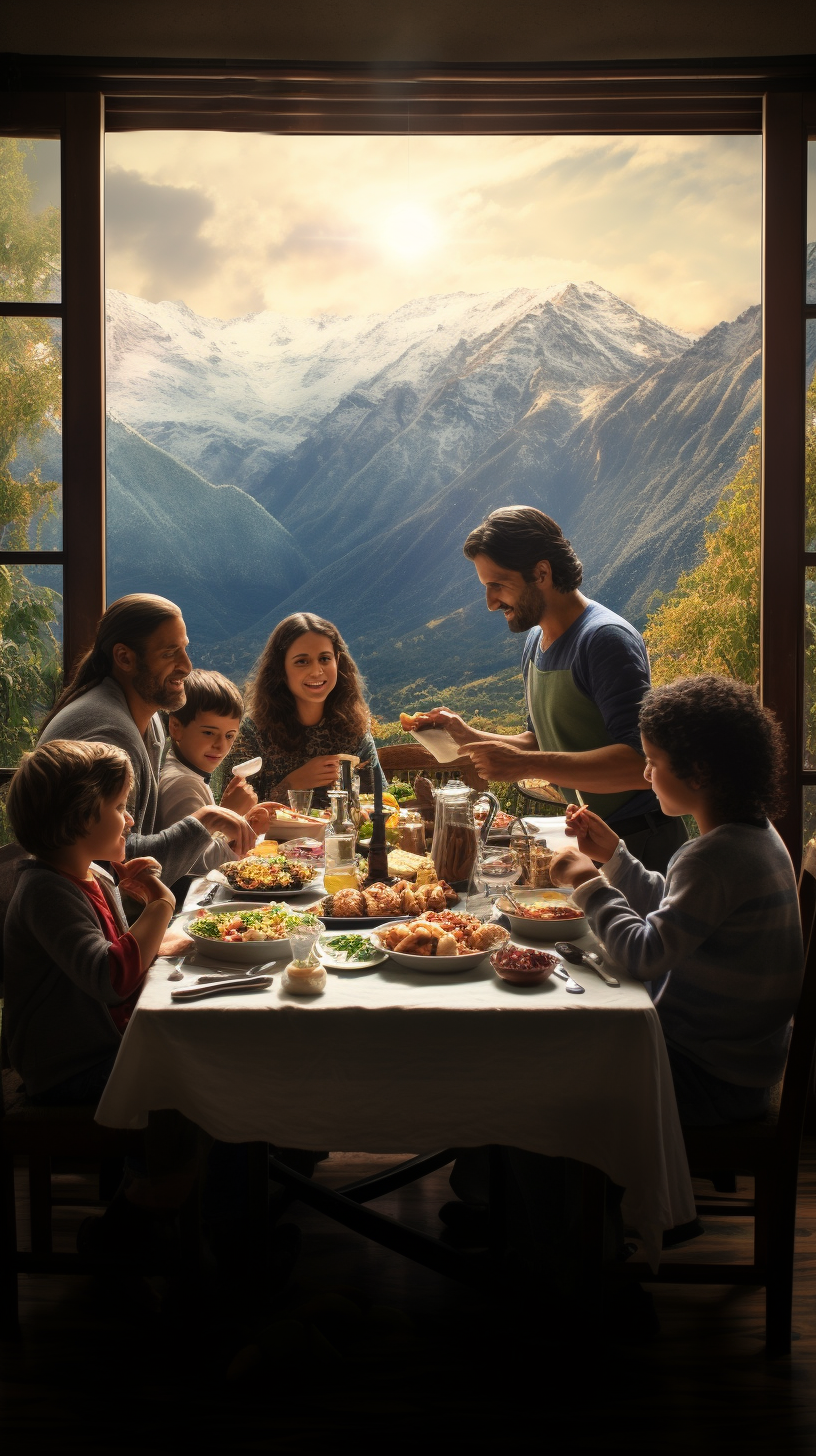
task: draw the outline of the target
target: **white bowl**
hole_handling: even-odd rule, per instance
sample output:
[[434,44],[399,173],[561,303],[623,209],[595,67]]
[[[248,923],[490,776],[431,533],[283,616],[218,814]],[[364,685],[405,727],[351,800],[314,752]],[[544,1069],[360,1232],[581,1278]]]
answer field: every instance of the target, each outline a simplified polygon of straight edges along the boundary
[[[205,956],[223,960],[236,965],[250,965],[261,964],[274,960],[291,960],[291,949],[289,939],[230,942],[226,942],[196,935],[194,927],[197,919],[201,918],[200,912],[184,916],[180,922],[181,927],[194,940],[196,952]],[[240,913],[255,909],[264,910],[269,908],[269,901],[246,902],[242,901],[216,903],[207,910],[206,914]]]
[[383,949],[389,957],[401,966],[420,973],[431,974],[448,974],[461,972],[476,966],[500,947],[495,944],[484,950],[453,956],[422,956],[389,949],[381,943],[376,929],[371,932],[370,937],[373,943]]
[[270,820],[269,826],[266,832],[266,839],[282,843],[292,839],[306,837],[319,841],[324,839],[329,821],[308,817],[285,819],[277,817]]
[[[579,917],[572,919],[547,921],[523,917],[514,912],[509,902],[500,894],[496,902],[497,910],[510,922],[513,933],[523,939],[555,942],[576,940],[588,932],[588,923],[583,913]],[[523,905],[537,906],[545,902],[560,904],[572,904],[569,893],[553,889],[513,889],[514,897]]]

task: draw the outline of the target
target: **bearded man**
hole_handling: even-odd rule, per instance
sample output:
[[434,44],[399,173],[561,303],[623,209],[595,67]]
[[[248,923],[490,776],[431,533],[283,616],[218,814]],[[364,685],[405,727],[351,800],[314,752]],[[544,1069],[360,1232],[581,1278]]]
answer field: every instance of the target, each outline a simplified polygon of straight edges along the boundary
[[193,667],[187,654],[188,637],[179,607],[162,597],[142,593],[126,596],[111,604],[99,622],[94,645],[79,661],[72,676],[40,731],[39,741],[66,739],[99,741],[121,747],[129,756],[135,777],[128,808],[135,822],[126,842],[127,858],[151,856],[161,864],[163,881],[170,884],[187,874],[200,857],[206,868],[214,868],[226,858],[238,858],[254,844],[257,833],[246,819],[226,806],[202,808],[161,832],[154,832],[158,795],[158,781],[165,738],[160,710],[173,711],[185,705],[184,681]]
[[516,506],[492,512],[467,538],[463,548],[485,588],[488,611],[502,611],[512,632],[526,634],[522,663],[527,705],[527,731],[516,736],[479,732],[444,707],[433,709],[424,720],[445,728],[488,779],[514,783],[523,778],[542,778],[558,787],[568,804],[578,805],[578,790],[588,806],[611,826],[645,867],[665,872],[670,857],[687,838],[683,821],[665,816],[644,777],[645,764],[638,727],[638,710],[650,683],[649,659],[643,638],[629,622],[581,593],[582,565],[557,523],[537,508]]

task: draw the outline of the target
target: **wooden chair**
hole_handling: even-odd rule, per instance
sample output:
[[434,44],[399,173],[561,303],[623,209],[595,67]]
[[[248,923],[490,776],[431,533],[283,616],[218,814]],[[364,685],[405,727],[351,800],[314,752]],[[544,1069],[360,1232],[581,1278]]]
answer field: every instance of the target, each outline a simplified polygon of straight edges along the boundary
[[[95,1105],[56,1107],[37,1107],[27,1101],[19,1076],[7,1066],[3,1056],[2,1097],[0,1104],[0,1328],[6,1337],[18,1332],[18,1273],[89,1273],[89,1265],[76,1255],[53,1252],[51,1159],[102,1164],[107,1159],[121,1159],[131,1153],[144,1155],[143,1133],[105,1128],[94,1122]],[[30,1252],[18,1251],[14,1169],[20,1158],[27,1163],[30,1209]],[[2,946],[2,921],[13,889],[17,863],[25,854],[18,844],[0,848],[0,942]],[[0,1023],[0,1046],[3,1041]]]
[[481,778],[473,762],[467,755],[444,765],[440,764],[427,749],[416,743],[415,745],[390,745],[378,749],[379,762],[387,778],[397,773],[408,776],[421,773],[439,784],[457,776],[472,789],[486,790],[488,786],[487,780]]
[[800,879],[800,907],[806,951],[805,969],[799,1005],[796,1013],[783,1082],[775,1091],[772,1108],[762,1120],[724,1126],[683,1129],[691,1174],[706,1179],[713,1169],[728,1169],[739,1175],[754,1176],[754,1199],[697,1198],[697,1213],[702,1219],[751,1215],[754,1220],[754,1255],[752,1264],[663,1263],[656,1282],[754,1285],[766,1288],[766,1353],[770,1358],[790,1352],[797,1179],[803,1124],[813,1076],[816,1017],[816,840],[806,846]]

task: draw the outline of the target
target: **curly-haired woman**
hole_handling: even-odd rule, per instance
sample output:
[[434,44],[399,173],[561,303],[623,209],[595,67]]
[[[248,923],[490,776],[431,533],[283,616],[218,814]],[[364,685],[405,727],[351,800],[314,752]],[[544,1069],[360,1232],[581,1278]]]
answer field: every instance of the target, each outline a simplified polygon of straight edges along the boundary
[[246,691],[247,715],[223,768],[224,782],[235,764],[260,755],[264,767],[253,783],[260,800],[285,801],[288,789],[313,789],[313,807],[327,806],[327,793],[339,776],[339,754],[354,754],[360,758],[362,788],[371,790],[374,772],[384,782],[370,730],[370,714],[363,695],[363,682],[341,634],[331,622],[310,613],[296,613],[284,619],[271,634]]

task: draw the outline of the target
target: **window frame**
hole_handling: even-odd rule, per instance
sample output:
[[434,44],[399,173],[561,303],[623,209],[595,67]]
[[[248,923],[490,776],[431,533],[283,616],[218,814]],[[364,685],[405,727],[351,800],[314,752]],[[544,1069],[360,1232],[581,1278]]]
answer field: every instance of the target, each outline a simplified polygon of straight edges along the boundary
[[816,770],[803,769],[804,613],[805,565],[816,564],[816,554],[804,552],[805,321],[816,316],[816,306],[804,303],[807,136],[816,134],[816,66],[811,59],[722,59],[606,65],[387,67],[13,56],[0,99],[0,134],[61,137],[62,146],[63,286],[63,551],[36,556],[64,565],[65,668],[91,641],[105,602],[105,431],[103,175],[105,131],[172,129],[314,134],[763,134],[763,260],[762,508],[760,693],[782,722],[789,746],[784,775],[789,807],[777,825],[798,867],[801,850],[803,788],[816,782]]

